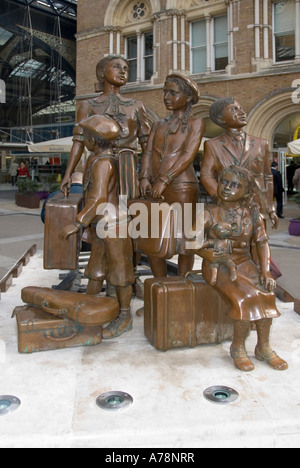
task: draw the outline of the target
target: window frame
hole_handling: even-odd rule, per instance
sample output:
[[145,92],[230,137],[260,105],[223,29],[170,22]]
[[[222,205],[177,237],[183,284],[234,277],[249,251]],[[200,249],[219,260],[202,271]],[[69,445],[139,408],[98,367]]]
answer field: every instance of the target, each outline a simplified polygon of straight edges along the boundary
[[[130,57],[128,56],[129,44],[129,40],[136,39],[137,41],[137,35],[129,35],[131,36],[127,36],[125,40],[126,47],[125,54],[126,59],[129,65],[129,67],[132,62],[136,62],[136,74],[137,76],[138,58],[138,46],[137,48],[136,57]],[[128,79],[128,83],[135,83],[136,81],[137,80],[129,81]],[[130,77],[130,72],[129,74],[129,79]]]
[[[193,46],[193,26],[198,23],[204,23],[205,33],[206,35],[206,21],[204,17],[203,19],[199,19],[190,23],[190,68],[191,74],[195,75],[198,74],[206,73],[207,69],[207,48],[208,50],[207,43],[207,37],[205,37],[205,45],[197,46]],[[206,57],[205,66],[205,70],[202,72],[194,71],[194,51],[196,50],[200,50],[201,48],[202,52],[205,48],[205,59]]]
[[[228,15],[227,13],[223,13],[225,14],[216,15],[212,18],[211,27],[211,59],[211,70],[214,72],[223,72],[227,67],[229,63],[229,32]],[[220,43],[215,42],[215,22],[217,18],[221,18],[222,17],[226,17],[227,33],[226,31],[227,41],[225,42],[218,42]],[[227,47],[227,64],[225,68],[220,69],[216,70],[216,46],[221,45],[226,43]]]
[[[294,58],[283,60],[277,61],[277,52],[276,41],[277,37],[281,37],[283,32],[277,33],[275,30],[275,8],[278,3],[282,3],[279,1],[275,1],[272,5],[272,32],[273,54],[273,61],[274,65],[280,65],[289,64],[294,62],[296,57],[296,22],[295,18],[296,12],[296,7],[295,2],[293,2],[295,10],[294,13],[294,28],[293,30],[285,31],[283,31],[287,33],[289,32],[293,32],[294,34],[294,44],[295,54]],[[287,0],[281,0],[284,2]]]
[[[197,23],[203,22],[206,32],[206,20],[204,17],[190,22],[190,71],[192,75],[202,74],[207,73],[208,67],[208,54],[210,59],[209,69],[211,73],[220,73],[225,72],[227,67],[229,63],[229,35],[228,12],[217,14],[211,17],[209,34],[210,38],[210,44],[207,44],[207,38],[206,36],[205,46],[193,46],[193,26]],[[225,17],[227,25],[227,41],[223,43],[215,43],[215,20],[221,17]],[[227,44],[227,55],[228,63],[224,69],[216,70],[216,45]],[[206,49],[206,57],[205,70],[200,72],[194,71],[194,51],[197,49]]]
[[[148,82],[152,79],[145,79],[146,71],[146,60],[152,57],[152,73],[151,77],[153,76],[154,72],[154,40],[152,44],[152,48],[153,54],[146,54],[146,36],[152,34],[153,38],[153,30],[149,30],[141,33],[140,36],[140,56],[139,58],[138,41],[138,34],[131,34],[125,37],[125,56],[128,63],[136,61],[136,69],[137,71],[135,80],[128,81],[128,84],[134,83],[138,82],[138,68],[140,71],[141,77],[141,82]],[[137,52],[136,57],[129,57],[128,54],[129,47],[128,41],[135,38],[137,41]]]

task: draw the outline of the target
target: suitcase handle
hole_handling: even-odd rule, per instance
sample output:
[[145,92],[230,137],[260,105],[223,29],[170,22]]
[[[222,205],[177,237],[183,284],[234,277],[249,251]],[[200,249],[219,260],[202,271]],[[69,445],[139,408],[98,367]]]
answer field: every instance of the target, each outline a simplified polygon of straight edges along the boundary
[[189,275],[194,274],[201,274],[202,276],[202,270],[193,270],[195,271],[190,271],[185,274],[185,279],[187,279]]
[[51,314],[52,315],[67,316],[67,309],[64,308],[60,309],[53,309],[48,307],[46,302],[44,300],[41,304],[41,306],[42,310],[46,312]]
[[72,333],[72,334],[67,337],[62,337],[60,338],[52,336],[51,332],[49,332],[45,333],[45,336],[48,340],[56,342],[63,342],[72,340],[72,339],[79,334],[78,330],[77,330]]

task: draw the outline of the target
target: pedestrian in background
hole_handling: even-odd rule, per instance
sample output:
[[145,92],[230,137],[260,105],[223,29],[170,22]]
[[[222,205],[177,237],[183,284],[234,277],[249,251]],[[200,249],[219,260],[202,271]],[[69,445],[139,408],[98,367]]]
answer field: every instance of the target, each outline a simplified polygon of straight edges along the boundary
[[11,178],[11,182],[12,186],[14,186],[16,182],[18,173],[18,170],[19,166],[17,162],[13,162],[10,167],[9,172]]
[[28,169],[24,162],[21,162],[19,167],[18,168],[18,177],[21,178],[30,178],[30,174]]
[[293,194],[294,187],[293,180],[294,175],[297,168],[296,164],[295,163],[293,159],[287,167],[286,170],[288,186],[288,193],[289,195]]
[[273,175],[274,195],[275,200],[276,199],[277,204],[276,213],[278,218],[284,218],[283,214],[282,216],[283,210],[283,194],[284,190],[283,186],[282,177],[281,173],[278,170],[278,163],[274,161],[271,166],[271,170]]
[[298,167],[295,172],[293,179],[293,182],[294,186],[298,192],[300,189],[300,167]]

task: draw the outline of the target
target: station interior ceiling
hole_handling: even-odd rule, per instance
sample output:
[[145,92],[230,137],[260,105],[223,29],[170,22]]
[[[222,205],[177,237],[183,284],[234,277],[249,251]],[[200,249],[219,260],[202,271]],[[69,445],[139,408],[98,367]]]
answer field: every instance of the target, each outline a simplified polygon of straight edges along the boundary
[[58,120],[58,116],[63,114],[65,119],[69,114],[74,121],[75,105],[76,58],[76,38],[77,0],[1,0],[0,5],[0,77],[5,87],[5,96],[1,99],[0,112],[0,141],[6,138],[9,129],[16,127],[20,128],[38,125],[48,125]]
[[[30,142],[35,143],[69,136],[75,120],[76,66],[76,44],[77,0],[0,0],[0,79],[5,85],[5,100],[0,92],[0,142],[12,141],[22,143]],[[300,124],[300,113],[296,112],[285,118],[274,132],[273,148],[284,148],[294,137],[295,130]],[[216,136],[221,130],[213,128],[210,137]],[[208,130],[212,124],[209,118],[207,124]]]

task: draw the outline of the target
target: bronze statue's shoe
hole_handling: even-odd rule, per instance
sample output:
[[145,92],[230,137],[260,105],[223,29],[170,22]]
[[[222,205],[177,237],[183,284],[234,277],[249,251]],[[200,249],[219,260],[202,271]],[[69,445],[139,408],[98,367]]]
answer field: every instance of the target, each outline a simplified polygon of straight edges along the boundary
[[111,339],[119,336],[126,332],[128,332],[132,330],[132,319],[130,311],[130,309],[126,310],[121,310],[119,316],[112,322],[108,324],[108,326],[103,329],[103,339]]
[[134,290],[135,296],[139,299],[144,300],[144,285],[140,279],[138,278],[136,278],[136,281],[134,285]]
[[266,361],[272,368],[276,370],[283,371],[288,369],[288,365],[287,362],[280,358],[275,352],[270,349],[269,351],[265,353],[261,353],[258,348],[257,346],[255,349],[255,354],[256,358],[260,361]]
[[240,370],[244,372],[250,372],[254,370],[254,366],[250,359],[249,358],[245,350],[240,350],[236,349],[231,346],[230,350],[230,354],[233,359],[235,366]]
[[144,307],[140,308],[136,311],[136,315],[139,317],[143,317],[144,315]]

